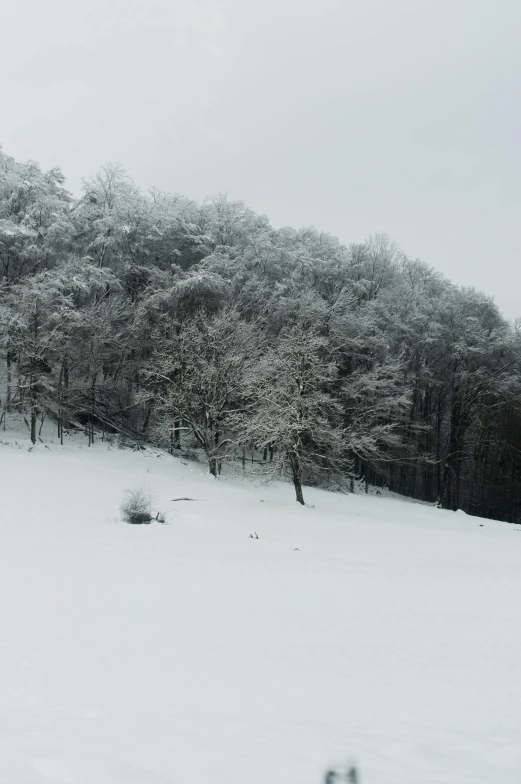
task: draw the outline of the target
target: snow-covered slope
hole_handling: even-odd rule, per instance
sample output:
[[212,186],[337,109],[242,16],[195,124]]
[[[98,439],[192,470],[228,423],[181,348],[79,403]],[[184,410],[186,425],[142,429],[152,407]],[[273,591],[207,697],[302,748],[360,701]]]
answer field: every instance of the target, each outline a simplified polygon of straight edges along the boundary
[[[61,447],[49,440],[29,452],[26,437],[2,436],[0,552],[0,784],[163,784],[189,781],[234,784],[319,784],[327,767],[353,760],[360,767],[362,784],[521,782],[521,694],[520,661],[521,529],[408,502],[377,496],[346,496],[307,489],[308,508],[295,504],[290,486],[266,486],[236,477],[212,479],[203,467],[151,451],[145,454],[98,445],[90,449],[79,439]],[[119,504],[125,487],[147,486],[155,496],[155,507],[168,510],[168,525],[131,526],[119,521]],[[171,501],[183,495],[195,501]]]

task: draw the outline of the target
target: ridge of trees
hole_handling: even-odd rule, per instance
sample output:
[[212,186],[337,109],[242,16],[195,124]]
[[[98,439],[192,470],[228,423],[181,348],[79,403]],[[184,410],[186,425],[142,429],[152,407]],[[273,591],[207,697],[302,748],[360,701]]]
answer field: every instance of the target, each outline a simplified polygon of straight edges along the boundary
[[4,425],[11,410],[23,412],[35,443],[39,417],[48,414],[55,419],[60,440],[68,427],[81,424],[92,442],[100,430],[150,441],[174,450],[196,445],[206,455],[210,472],[217,474],[223,461],[256,453],[266,471],[291,477],[298,502],[303,503],[303,483],[342,488],[363,481],[450,509],[515,522],[521,520],[521,345],[519,327],[504,320],[492,300],[476,290],[455,286],[422,262],[410,259],[385,235],[375,235],[362,244],[343,245],[335,238],[312,227],[274,229],[266,218],[223,196],[198,203],[154,190],[143,193],[119,167],[109,166],[84,184],[80,199],[68,194],[59,168],[44,173],[35,162],[19,163],[0,150],[0,331],[3,351],[2,414]]

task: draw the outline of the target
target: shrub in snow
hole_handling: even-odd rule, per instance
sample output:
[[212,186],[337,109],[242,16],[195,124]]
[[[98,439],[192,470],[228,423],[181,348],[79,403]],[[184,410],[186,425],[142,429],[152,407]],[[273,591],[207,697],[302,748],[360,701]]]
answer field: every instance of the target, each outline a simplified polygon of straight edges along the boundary
[[328,771],[325,778],[325,784],[357,784],[359,781],[357,769],[351,766],[347,771],[333,770]]
[[123,518],[127,523],[134,524],[146,524],[150,523],[152,518],[151,509],[151,502],[150,493],[143,489],[138,489],[134,490],[126,490],[120,509]]

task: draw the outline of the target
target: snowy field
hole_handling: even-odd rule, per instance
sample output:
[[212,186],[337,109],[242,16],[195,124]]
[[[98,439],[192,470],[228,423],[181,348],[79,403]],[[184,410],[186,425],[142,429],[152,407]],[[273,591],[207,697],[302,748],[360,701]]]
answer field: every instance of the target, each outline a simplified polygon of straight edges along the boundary
[[[0,589],[0,784],[168,784],[187,782],[226,784],[321,784],[326,768],[353,760],[360,769],[362,784],[517,784],[521,783],[521,529],[383,496],[348,496],[307,489],[307,508],[296,505],[290,485],[267,486],[231,476],[213,480],[203,467],[152,451],[144,454],[98,444],[89,450],[80,436],[62,448],[49,438],[31,451],[26,435],[0,434],[1,504]],[[168,510],[168,525],[130,526],[119,520],[119,504],[125,487],[150,487],[156,508]],[[182,495],[196,500],[172,502]]]

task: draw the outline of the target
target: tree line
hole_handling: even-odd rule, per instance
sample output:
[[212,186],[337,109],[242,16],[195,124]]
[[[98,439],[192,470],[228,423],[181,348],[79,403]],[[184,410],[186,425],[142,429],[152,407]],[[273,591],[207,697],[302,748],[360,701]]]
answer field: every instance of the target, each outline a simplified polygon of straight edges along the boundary
[[0,151],[0,326],[3,366],[1,406],[4,428],[11,411],[23,412],[34,444],[42,415],[54,419],[60,441],[69,427],[85,427],[90,443],[101,433],[118,433],[175,450],[197,448],[216,475],[225,460],[247,460],[254,452],[265,470],[292,479],[297,500],[303,504],[303,484],[348,490],[361,481],[448,508],[516,523],[521,517],[521,346],[519,329],[503,319],[492,299],[472,289],[457,287],[421,261],[409,259],[390,238],[377,234],[361,244],[342,245],[335,237],[314,228],[274,229],[266,218],[221,195],[200,204],[179,195],[140,190],[119,167],[107,167],[85,182],[80,198],[70,196],[59,168],[44,172],[35,162],[19,162]]

